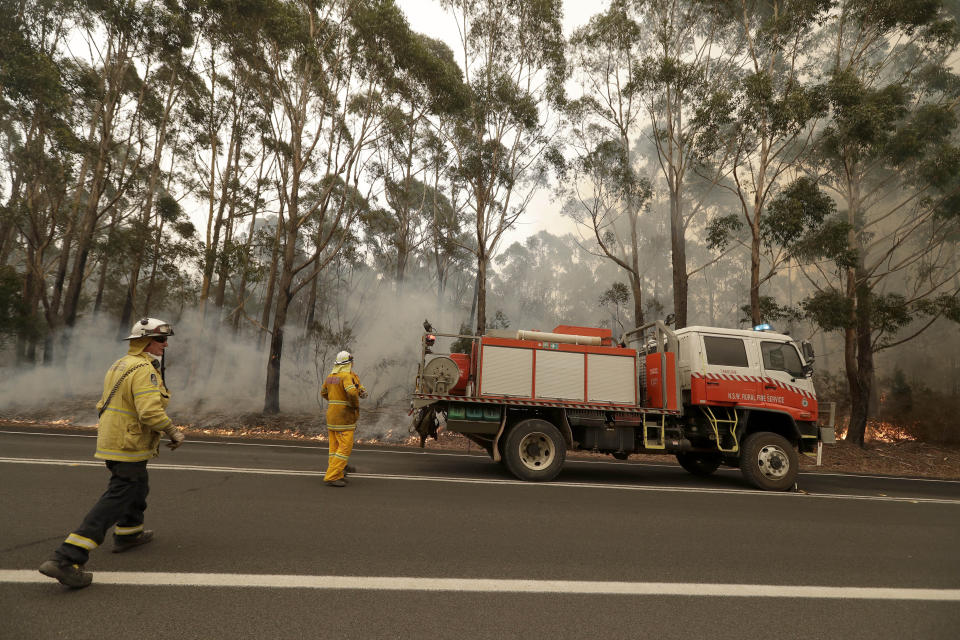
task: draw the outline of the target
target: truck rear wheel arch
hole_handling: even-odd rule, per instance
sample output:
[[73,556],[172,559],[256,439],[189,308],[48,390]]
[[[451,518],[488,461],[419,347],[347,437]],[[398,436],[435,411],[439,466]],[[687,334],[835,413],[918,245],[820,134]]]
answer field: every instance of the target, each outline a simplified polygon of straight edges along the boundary
[[564,410],[560,409],[539,409],[533,410],[508,408],[505,427],[503,432],[500,437],[501,442],[507,437],[514,426],[526,420],[533,418],[544,420],[550,423],[559,430],[563,438],[567,448],[571,448],[573,440],[571,428],[566,418]]

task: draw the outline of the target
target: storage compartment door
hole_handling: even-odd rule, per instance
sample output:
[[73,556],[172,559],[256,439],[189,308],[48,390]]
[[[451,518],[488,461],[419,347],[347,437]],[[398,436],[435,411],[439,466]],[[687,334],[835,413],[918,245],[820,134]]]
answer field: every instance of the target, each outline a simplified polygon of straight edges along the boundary
[[536,364],[535,387],[536,397],[547,399],[559,399],[583,402],[585,394],[584,375],[585,359],[584,354],[547,350],[537,350],[536,355]]
[[533,353],[532,349],[503,347],[484,345],[482,349],[480,394],[484,396],[488,395],[522,397],[527,398],[531,397],[533,380]]
[[636,404],[636,389],[637,381],[636,358],[628,356],[618,356],[595,354],[587,354],[588,402],[611,402],[623,404]]

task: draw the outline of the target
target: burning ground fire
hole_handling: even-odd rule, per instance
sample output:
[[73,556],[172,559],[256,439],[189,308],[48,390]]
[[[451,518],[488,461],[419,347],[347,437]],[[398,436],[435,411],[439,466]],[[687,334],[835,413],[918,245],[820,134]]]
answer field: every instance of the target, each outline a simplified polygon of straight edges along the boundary
[[[915,441],[918,439],[912,435],[902,426],[888,422],[876,421],[872,420],[867,422],[865,440],[882,443],[891,443]],[[848,428],[845,426],[837,430],[837,435],[838,439],[845,439]]]
[[[175,425],[189,433],[226,437],[277,438],[305,441],[320,442],[327,442],[328,438],[326,433],[305,433],[295,429],[279,429],[263,426],[258,426],[238,428],[214,428],[208,427],[198,428],[187,425]],[[415,445],[419,446],[419,436],[400,435],[392,429],[379,436],[356,438],[355,444],[368,444],[410,446]]]

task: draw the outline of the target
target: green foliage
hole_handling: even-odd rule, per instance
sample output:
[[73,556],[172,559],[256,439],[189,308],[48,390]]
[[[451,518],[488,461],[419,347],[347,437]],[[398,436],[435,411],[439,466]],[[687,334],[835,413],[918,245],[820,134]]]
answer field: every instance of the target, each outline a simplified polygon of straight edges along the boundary
[[708,223],[706,231],[707,242],[710,249],[717,251],[724,251],[738,232],[742,230],[744,226],[741,215],[731,214],[716,216]]
[[960,324],[960,293],[954,292],[953,294],[943,293],[931,298],[924,298],[917,301],[914,306],[919,313],[927,317],[940,316]]
[[908,304],[904,295],[893,293],[872,295],[870,299],[871,325],[875,333],[882,335],[894,335],[901,329],[909,325],[915,318],[912,312],[912,306]]
[[600,142],[592,151],[586,154],[578,160],[579,168],[582,173],[591,177],[595,184],[602,184],[613,198],[630,204],[632,209],[639,210],[648,202],[653,192],[653,186],[648,178],[639,174],[632,165],[625,149],[619,140],[608,139]]
[[621,282],[614,282],[598,299],[598,304],[603,306],[608,305],[613,305],[617,310],[621,306],[626,304],[630,297],[630,290],[628,286]]
[[891,411],[894,415],[903,416],[911,411],[913,407],[912,389],[906,378],[906,376],[899,366],[895,366],[893,375],[889,385],[890,394],[885,403],[884,410]]
[[761,238],[765,244],[784,247],[789,249],[806,238],[820,230],[826,218],[835,212],[836,206],[833,200],[821,191],[816,183],[808,177],[800,177],[783,189],[768,205],[766,214],[760,221]]
[[803,301],[801,305],[806,317],[827,331],[843,330],[852,326],[853,301],[841,292],[834,289],[826,289],[815,293]]
[[12,266],[4,265],[0,267],[0,344],[12,334],[21,333],[29,328],[29,315],[27,309],[22,300],[23,277],[15,271]]
[[[450,353],[462,353],[469,354],[474,340],[468,337],[455,339],[450,348]],[[470,336],[474,334],[468,323],[461,323],[458,334],[462,336]]]
[[[772,296],[760,296],[760,315],[762,322],[766,322],[773,323],[783,321],[797,321],[803,318],[802,310],[785,305],[780,305]],[[740,320],[741,323],[747,323],[751,322],[751,308],[750,303],[740,306],[740,310],[743,315]]]
[[833,261],[839,270],[856,267],[858,253],[856,248],[850,246],[848,239],[851,225],[842,215],[828,217],[819,228],[814,230],[808,235],[795,242],[792,248],[792,254],[799,259],[811,261],[822,258]]
[[[917,321],[926,321],[932,318],[943,317],[956,322],[960,322],[960,302],[956,294],[941,294],[931,299],[925,298],[909,301],[901,294],[895,293],[871,294],[869,298],[870,314],[870,325],[874,333],[877,349],[882,349],[898,341],[901,331]],[[833,289],[826,289],[806,298],[801,305],[806,317],[828,332],[855,327],[855,322],[853,301],[841,292]]]

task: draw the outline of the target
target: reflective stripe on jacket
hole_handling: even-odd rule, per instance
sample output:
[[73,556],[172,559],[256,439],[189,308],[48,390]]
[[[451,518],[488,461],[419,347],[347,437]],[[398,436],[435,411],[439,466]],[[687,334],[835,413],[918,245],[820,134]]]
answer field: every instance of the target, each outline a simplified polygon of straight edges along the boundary
[[332,372],[325,380],[321,390],[321,396],[329,401],[326,416],[328,430],[350,430],[355,429],[359,412],[359,392],[361,385],[358,377],[351,371]]
[[131,373],[124,378],[101,415],[98,427],[96,458],[108,460],[135,462],[157,457],[161,432],[173,425],[165,410],[169,402],[169,394],[159,373],[153,365],[153,358],[132,346],[129,353],[115,362],[105,375],[103,395],[96,409],[101,410],[108,395],[124,372],[136,367]]

